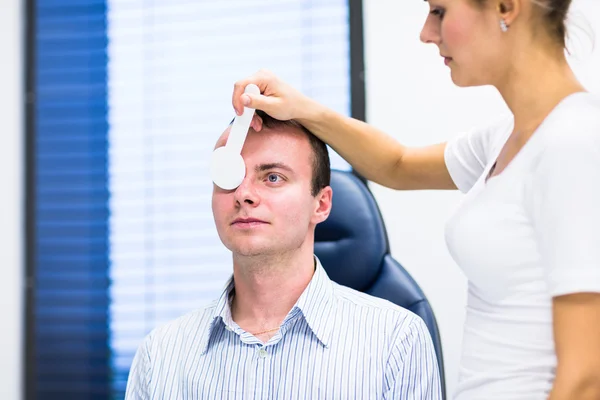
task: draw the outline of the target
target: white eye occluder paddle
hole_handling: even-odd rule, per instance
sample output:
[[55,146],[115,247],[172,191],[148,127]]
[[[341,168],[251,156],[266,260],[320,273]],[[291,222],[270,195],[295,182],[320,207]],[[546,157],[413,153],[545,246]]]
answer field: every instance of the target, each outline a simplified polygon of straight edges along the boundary
[[[244,107],[243,114],[234,119],[228,138],[226,145],[215,149],[212,155],[210,170],[211,178],[216,185],[225,190],[232,190],[238,187],[242,182],[245,177],[246,171],[245,163],[241,155],[242,149],[255,112],[253,108]],[[245,89],[245,93],[259,95],[261,90],[254,84],[248,84]]]

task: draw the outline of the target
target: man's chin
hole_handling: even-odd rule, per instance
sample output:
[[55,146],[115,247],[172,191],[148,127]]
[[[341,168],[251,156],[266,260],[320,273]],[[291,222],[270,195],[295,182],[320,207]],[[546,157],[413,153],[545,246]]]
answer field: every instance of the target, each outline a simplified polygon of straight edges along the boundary
[[249,262],[253,262],[259,260],[265,261],[266,260],[279,259],[281,255],[279,253],[271,251],[245,251],[239,252],[235,251],[237,252],[232,252],[234,259],[240,260],[245,260]]
[[234,243],[226,246],[235,256],[249,257],[260,256],[264,255],[273,254],[274,250],[273,246],[269,246],[263,243],[246,243],[242,244],[238,243]]

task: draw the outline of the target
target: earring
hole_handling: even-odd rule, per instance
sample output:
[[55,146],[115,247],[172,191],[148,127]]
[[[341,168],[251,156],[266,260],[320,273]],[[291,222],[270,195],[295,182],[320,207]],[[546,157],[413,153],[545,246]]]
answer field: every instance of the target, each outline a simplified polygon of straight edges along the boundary
[[502,31],[503,32],[507,32],[508,30],[508,25],[507,25],[505,20],[503,19],[501,19],[500,22],[500,27]]

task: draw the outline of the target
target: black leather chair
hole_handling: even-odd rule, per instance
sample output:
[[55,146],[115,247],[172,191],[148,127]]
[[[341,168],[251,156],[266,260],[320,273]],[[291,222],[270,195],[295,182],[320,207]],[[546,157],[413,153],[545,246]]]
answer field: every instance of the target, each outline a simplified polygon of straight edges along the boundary
[[331,279],[338,283],[375,296],[386,299],[419,315],[426,323],[433,340],[439,366],[443,392],[445,397],[445,384],[441,341],[435,317],[430,304],[419,286],[409,274],[390,254],[388,238],[384,223],[375,199],[364,182],[351,172],[339,171],[332,171],[331,184],[333,191],[333,202],[331,214],[327,220],[317,226],[315,234],[315,252]]

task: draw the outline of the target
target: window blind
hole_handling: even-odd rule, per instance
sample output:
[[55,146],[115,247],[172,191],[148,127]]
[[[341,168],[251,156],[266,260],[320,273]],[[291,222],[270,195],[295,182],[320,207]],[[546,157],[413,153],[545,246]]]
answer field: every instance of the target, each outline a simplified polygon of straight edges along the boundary
[[31,148],[32,190],[28,193],[33,221],[28,250],[30,263],[28,281],[30,285],[28,300],[29,316],[27,362],[27,399],[107,399],[110,393],[110,352],[108,334],[109,281],[108,277],[109,243],[107,107],[106,8],[104,1],[84,0],[38,0],[29,4],[31,58],[28,67],[33,69],[28,86],[33,100],[29,115],[33,131]]
[[[225,1],[187,0],[29,0],[30,50],[28,90],[32,93],[30,110],[30,202],[31,222],[29,232],[27,382],[27,399],[122,399],[132,358],[143,337],[153,328],[209,302],[218,295],[231,272],[231,256],[218,239],[210,206],[212,184],[208,175],[208,163],[215,141],[234,116],[230,97],[234,81],[266,67],[305,93],[343,114],[350,114],[350,42],[348,2],[341,0],[229,0]],[[350,167],[332,151],[332,166],[342,170]]]
[[[212,183],[208,174],[208,164],[215,142],[234,116],[231,104],[233,82],[262,68],[271,70],[307,94],[345,114],[350,112],[349,10],[346,0],[247,0],[209,1],[172,0],[166,1],[130,1],[108,0],[109,82],[110,247],[111,251],[110,330],[115,393],[123,393],[132,358],[143,337],[153,328],[208,303],[219,294],[232,271],[230,254],[218,238],[211,211]],[[334,167],[346,169],[347,165],[333,153]]]

